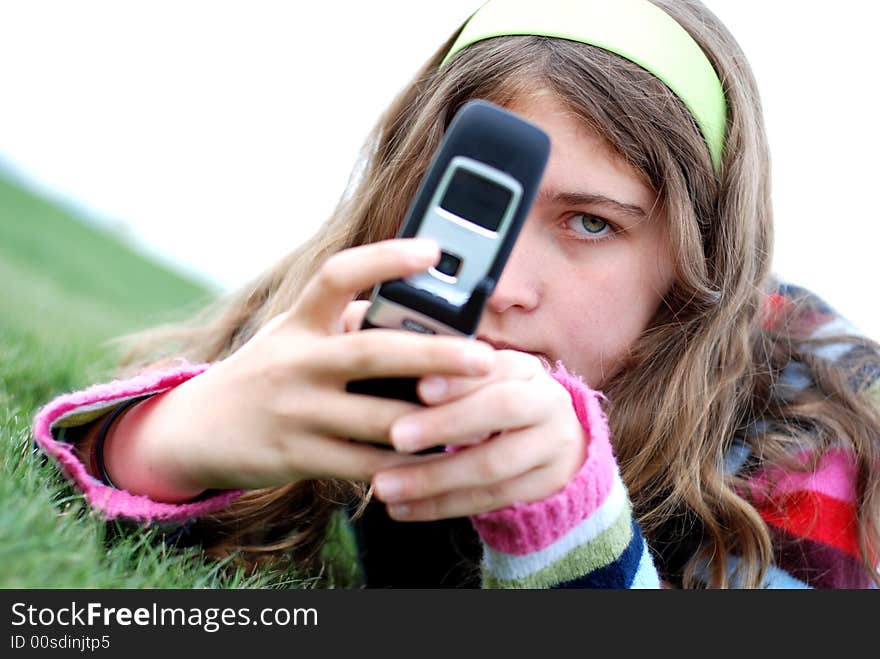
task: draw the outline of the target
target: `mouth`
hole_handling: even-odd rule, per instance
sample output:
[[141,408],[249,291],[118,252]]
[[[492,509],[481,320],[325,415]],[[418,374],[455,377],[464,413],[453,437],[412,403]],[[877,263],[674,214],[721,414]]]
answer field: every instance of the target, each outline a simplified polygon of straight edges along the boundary
[[530,350],[524,347],[504,341],[498,339],[494,339],[487,336],[479,335],[477,339],[490,345],[497,350],[511,350],[530,354],[540,359],[544,362],[549,365],[553,363],[547,354],[539,351]]

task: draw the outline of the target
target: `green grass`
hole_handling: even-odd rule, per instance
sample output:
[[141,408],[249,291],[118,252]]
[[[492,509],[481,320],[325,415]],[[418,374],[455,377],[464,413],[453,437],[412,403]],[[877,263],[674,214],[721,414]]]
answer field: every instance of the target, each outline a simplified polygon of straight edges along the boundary
[[351,539],[341,523],[328,544],[328,556],[341,559],[323,581],[305,580],[290,572],[263,572],[250,576],[225,564],[206,560],[198,549],[170,550],[157,540],[157,532],[149,529],[112,533],[122,527],[105,523],[61,476],[54,463],[32,452],[31,422],[37,408],[55,396],[110,378],[117,356],[103,343],[112,336],[187,316],[212,298],[215,293],[141,256],[109,232],[96,229],[60,207],[0,177],[0,462],[0,588],[204,588],[303,587],[345,585],[354,574],[350,566]]

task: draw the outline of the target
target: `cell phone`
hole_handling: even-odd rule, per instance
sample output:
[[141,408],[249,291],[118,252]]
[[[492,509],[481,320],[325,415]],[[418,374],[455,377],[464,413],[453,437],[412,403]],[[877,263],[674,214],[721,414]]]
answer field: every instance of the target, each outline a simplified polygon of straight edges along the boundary
[[[536,195],[549,156],[551,139],[542,129],[514,113],[484,100],[472,100],[463,105],[453,118],[427,170],[397,236],[401,238],[431,238],[442,248],[439,262],[428,271],[378,284],[374,289],[361,329],[388,328],[432,334],[474,337],[487,300],[494,289]],[[376,378],[348,382],[347,391],[420,403],[416,390],[417,378]]]

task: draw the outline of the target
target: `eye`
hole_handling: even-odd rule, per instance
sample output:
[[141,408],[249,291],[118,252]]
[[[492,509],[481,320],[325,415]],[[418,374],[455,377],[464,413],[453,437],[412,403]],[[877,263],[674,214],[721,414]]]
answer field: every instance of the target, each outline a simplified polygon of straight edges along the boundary
[[581,236],[592,238],[604,237],[613,234],[613,227],[608,221],[600,217],[587,213],[577,213],[567,220],[566,225],[573,231]]

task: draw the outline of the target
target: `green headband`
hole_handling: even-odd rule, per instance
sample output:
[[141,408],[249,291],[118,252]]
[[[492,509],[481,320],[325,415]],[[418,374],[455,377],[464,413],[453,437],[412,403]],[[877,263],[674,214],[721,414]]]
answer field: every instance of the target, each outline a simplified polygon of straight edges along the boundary
[[444,65],[463,49],[476,42],[494,37],[510,35],[530,35],[554,37],[590,44],[617,54],[637,64],[654,75],[679,97],[692,114],[707,144],[716,173],[720,172],[726,125],[726,101],[719,78],[705,54],[694,40],[674,19],[648,0],[489,0],[471,16],[440,66]]

